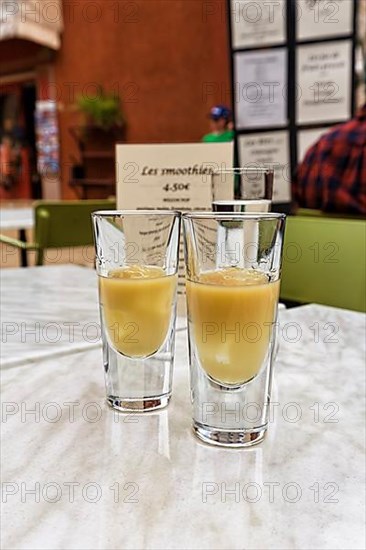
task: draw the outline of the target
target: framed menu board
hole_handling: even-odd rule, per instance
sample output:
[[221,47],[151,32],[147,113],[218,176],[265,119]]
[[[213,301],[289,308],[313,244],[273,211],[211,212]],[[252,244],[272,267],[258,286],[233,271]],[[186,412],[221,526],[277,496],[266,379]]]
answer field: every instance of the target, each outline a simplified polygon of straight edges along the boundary
[[287,106],[286,102],[287,84],[287,56],[285,48],[276,48],[278,49],[244,52],[237,52],[234,57],[235,85],[234,89],[235,99],[236,123],[238,129],[285,126],[287,122]]
[[353,28],[354,4],[352,0],[297,0],[297,38],[299,41],[306,40],[321,40],[325,38],[334,37],[351,34]]
[[278,131],[274,132],[266,132],[246,134],[239,137],[239,156],[241,167],[265,167],[274,169],[273,203],[284,203],[290,201],[291,197],[291,192],[290,188],[291,182],[291,177],[289,147],[289,131]]
[[251,0],[231,0],[231,21],[233,37],[233,47],[237,49],[262,46],[267,45],[284,44],[286,40],[286,12],[280,2],[270,2],[267,0],[257,0],[254,2]]
[[329,127],[324,127],[320,128],[304,130],[300,130],[297,135],[297,156],[299,163],[303,160],[309,148],[323,135],[329,130]]
[[[240,168],[254,162],[257,166],[262,162],[275,165],[274,192],[274,202],[281,211],[289,211],[290,183],[306,150],[326,128],[345,121],[354,116],[356,103],[355,87],[355,65],[358,11],[360,0],[227,0],[228,26],[231,49],[230,56],[231,63],[233,119],[235,132],[235,157]],[[286,166],[286,177],[279,166]]]
[[297,110],[296,120],[298,124],[321,123],[334,120],[348,120],[351,116],[352,70],[350,59],[352,59],[352,40],[327,42],[326,46],[322,44],[308,44],[299,46],[296,72],[297,80],[301,95],[296,105]]

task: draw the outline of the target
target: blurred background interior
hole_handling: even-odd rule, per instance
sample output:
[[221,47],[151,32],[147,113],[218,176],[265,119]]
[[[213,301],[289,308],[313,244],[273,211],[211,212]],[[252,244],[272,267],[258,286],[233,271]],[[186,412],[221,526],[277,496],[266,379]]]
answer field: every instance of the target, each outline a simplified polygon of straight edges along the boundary
[[[0,184],[1,212],[1,233],[9,238],[34,241],[31,205],[34,200],[105,199],[115,196],[115,143],[188,143],[233,139],[235,132],[235,92],[233,88],[233,51],[229,29],[233,33],[234,17],[226,0],[128,0],[95,2],[37,1],[28,0],[8,2],[0,0],[1,20],[0,49],[0,142],[1,164]],[[352,31],[345,36],[354,46],[349,61],[352,66],[352,106],[348,118],[352,120],[365,101],[366,1],[356,0]],[[1,246],[1,267],[14,267],[25,263],[25,255],[29,266],[40,261],[36,251],[16,251],[3,242]],[[92,266],[93,252],[67,248],[43,259],[44,263],[73,262]],[[319,139],[321,126],[329,128],[331,124],[317,124],[304,142],[308,149]],[[363,153],[363,167],[358,184],[361,204],[365,205],[365,153]],[[21,225],[12,223],[11,209],[22,207],[25,219]],[[321,10],[323,0],[299,0],[300,7]],[[283,46],[291,50],[294,46],[290,17]],[[235,4],[246,7],[249,22],[253,20],[247,0]],[[343,212],[357,218],[361,216],[363,208]],[[282,0],[284,12],[293,6],[294,0]],[[297,165],[291,167],[293,183],[300,172]],[[334,104],[334,121],[347,122],[343,115],[338,118]],[[293,202],[306,206],[299,201],[293,188]],[[365,128],[365,112],[361,121],[361,130]],[[300,154],[293,158],[300,163]],[[335,230],[342,234],[342,226]]]

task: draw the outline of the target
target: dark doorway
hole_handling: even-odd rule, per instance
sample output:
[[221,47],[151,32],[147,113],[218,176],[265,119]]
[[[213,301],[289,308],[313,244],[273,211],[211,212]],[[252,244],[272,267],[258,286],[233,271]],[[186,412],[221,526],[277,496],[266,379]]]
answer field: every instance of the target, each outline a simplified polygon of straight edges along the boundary
[[1,163],[3,168],[1,172],[0,191],[1,197],[5,199],[34,199],[41,198],[41,183],[37,169],[37,156],[35,126],[36,88],[34,80],[15,82],[2,86],[0,97],[0,127]]

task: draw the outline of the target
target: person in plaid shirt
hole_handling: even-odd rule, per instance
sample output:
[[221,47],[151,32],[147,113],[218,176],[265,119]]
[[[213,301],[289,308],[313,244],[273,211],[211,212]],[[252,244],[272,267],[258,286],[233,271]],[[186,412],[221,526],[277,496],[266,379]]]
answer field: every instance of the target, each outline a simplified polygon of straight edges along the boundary
[[343,124],[336,126],[318,140],[307,152],[303,161],[299,166],[292,187],[293,200],[298,207],[318,209],[329,212],[366,215],[366,103],[354,118]]

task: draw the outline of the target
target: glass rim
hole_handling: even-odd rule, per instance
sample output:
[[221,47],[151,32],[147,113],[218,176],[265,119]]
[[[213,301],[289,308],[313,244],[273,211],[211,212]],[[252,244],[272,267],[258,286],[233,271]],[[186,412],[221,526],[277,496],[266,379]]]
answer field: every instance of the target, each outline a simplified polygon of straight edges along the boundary
[[254,212],[217,212],[197,211],[195,212],[187,212],[182,214],[182,218],[189,220],[212,219],[224,220],[233,219],[236,221],[255,220],[267,219],[268,220],[283,220],[287,218],[286,214],[272,212],[268,213]]
[[159,216],[163,215],[165,216],[170,215],[174,217],[180,217],[182,213],[176,210],[161,210],[157,209],[157,210],[152,209],[150,210],[99,210],[92,212],[92,216],[106,217],[121,216],[126,216],[130,217],[134,216],[155,215]]
[[214,200],[213,199],[212,204],[219,205],[236,205],[240,206],[241,205],[245,205],[257,203],[267,203],[271,204],[273,202],[269,199],[256,198],[254,199],[245,199],[233,200],[235,199],[229,200]]
[[260,166],[256,167],[250,166],[252,167],[245,167],[229,168],[217,169],[212,172],[212,175],[229,174],[237,173],[244,174],[247,172],[271,173],[275,171],[273,167],[266,167]]

